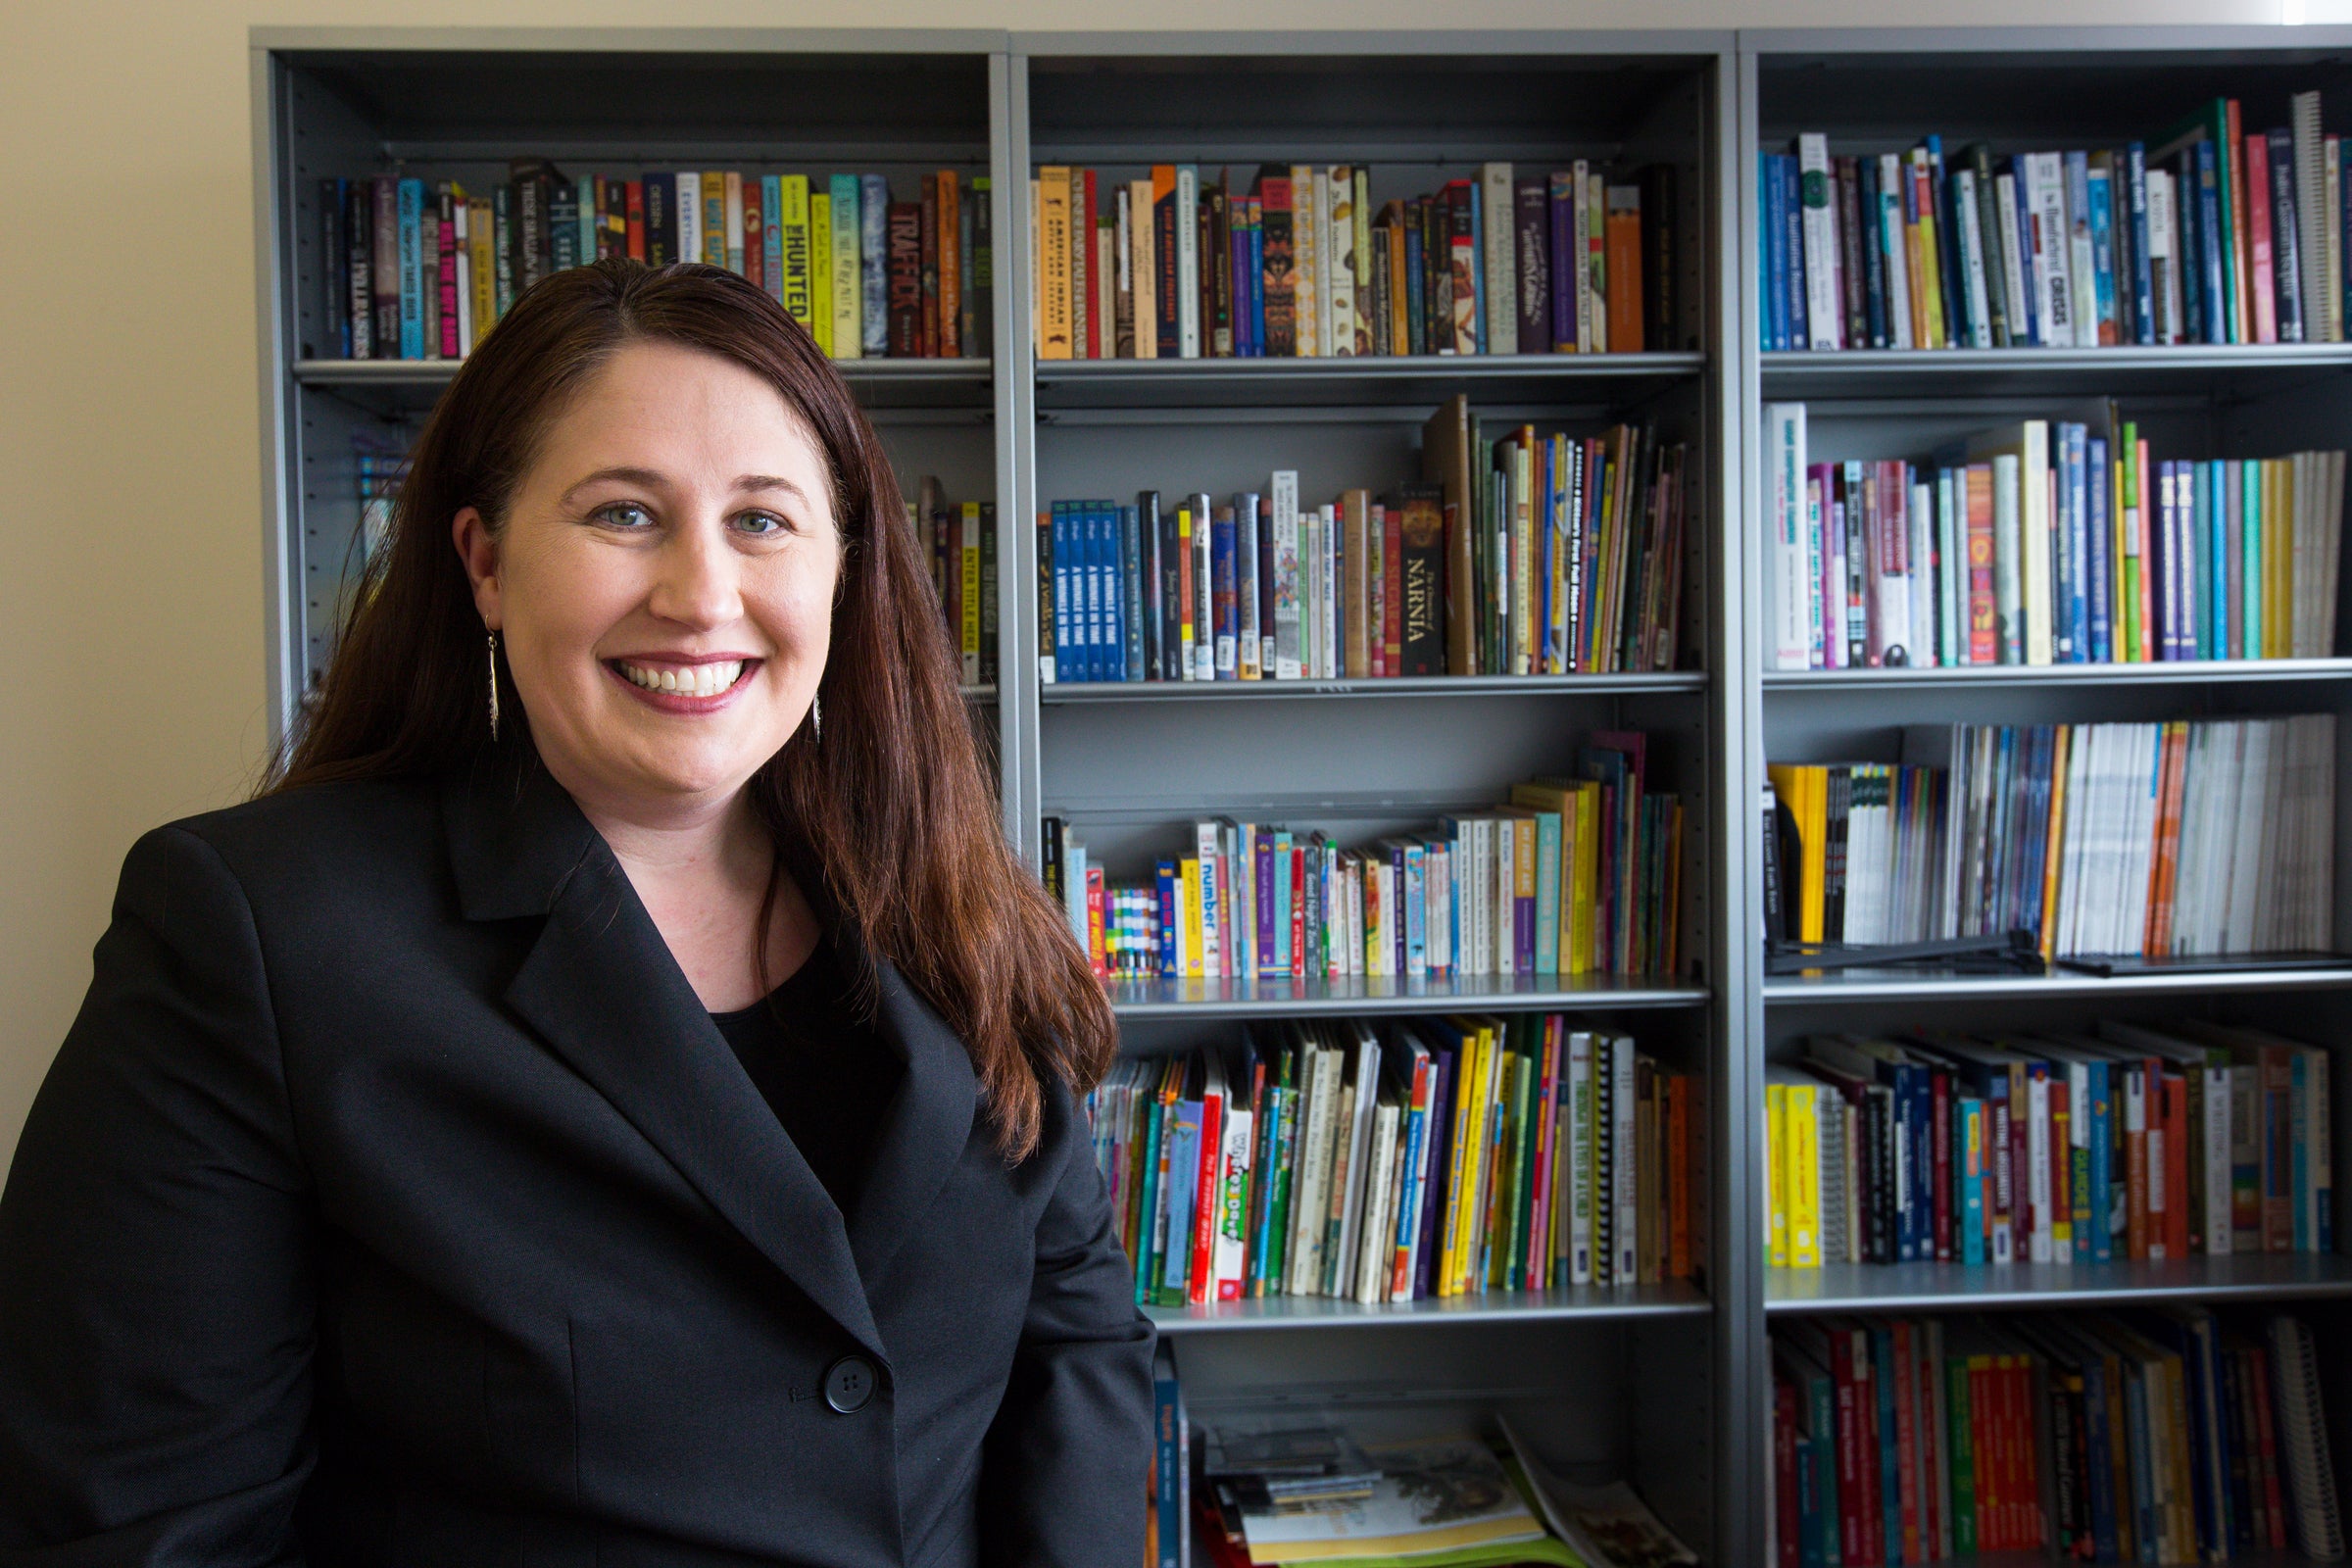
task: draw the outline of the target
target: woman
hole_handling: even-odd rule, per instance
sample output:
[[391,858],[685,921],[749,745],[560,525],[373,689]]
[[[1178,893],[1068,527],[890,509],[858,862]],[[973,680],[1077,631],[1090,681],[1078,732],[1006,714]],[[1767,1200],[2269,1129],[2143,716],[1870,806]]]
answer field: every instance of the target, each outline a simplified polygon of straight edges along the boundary
[[152,832],[130,852],[85,1004],[32,1109],[0,1208],[0,1563],[1132,1564],[1141,1557],[1152,1355],[1077,1102],[1114,1050],[1108,1007],[1050,900],[1007,852],[955,686],[950,654],[882,448],[824,356],[768,297],[721,270],[601,262],[533,288],[457,375],[419,443],[388,547],[289,760],[257,801]]

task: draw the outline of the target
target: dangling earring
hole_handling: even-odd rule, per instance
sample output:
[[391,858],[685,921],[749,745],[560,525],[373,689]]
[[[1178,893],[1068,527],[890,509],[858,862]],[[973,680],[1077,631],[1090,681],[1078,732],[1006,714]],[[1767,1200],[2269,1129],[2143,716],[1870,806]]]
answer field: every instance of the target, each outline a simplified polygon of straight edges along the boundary
[[495,742],[498,738],[500,723],[500,703],[496,670],[498,639],[498,632],[494,628],[487,633],[489,686],[488,691],[488,715],[491,738]]
[[812,733],[812,741],[821,742],[821,694],[812,695],[810,714]]

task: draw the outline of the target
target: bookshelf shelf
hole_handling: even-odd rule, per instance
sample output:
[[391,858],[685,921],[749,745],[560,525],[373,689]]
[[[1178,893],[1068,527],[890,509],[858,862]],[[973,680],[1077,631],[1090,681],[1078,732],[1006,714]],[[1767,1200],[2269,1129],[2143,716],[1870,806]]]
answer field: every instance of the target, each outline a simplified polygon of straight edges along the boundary
[[1679,1283],[1635,1287],[1569,1287],[1538,1292],[1514,1292],[1365,1304],[1351,1300],[1310,1297],[1278,1297],[1180,1307],[1146,1308],[1160,1334],[1186,1336],[1208,1333],[1331,1329],[1369,1323],[1426,1325],[1492,1325],[1519,1321],[1564,1319],[1622,1319],[1705,1315],[1714,1305],[1694,1285]]
[[2182,392],[2224,395],[2251,383],[2275,386],[2281,377],[2331,375],[2352,368],[2352,343],[2258,344],[1930,350],[1774,351],[1759,354],[1765,397],[1774,399],[1943,398],[2026,394],[2034,395]]
[[2120,664],[2015,665],[1784,671],[1767,670],[1761,678],[1764,691],[1843,692],[1857,696],[1904,690],[1971,690],[2282,684],[2336,682],[2352,679],[2352,658],[2204,661]]
[[1767,1269],[1765,1310],[1774,1313],[1884,1312],[2137,1303],[2153,1300],[2270,1301],[2352,1296],[2352,1259],[2331,1254],[2273,1253],[2191,1258],[2174,1261],[1993,1266],[1925,1263],[1882,1265],[1841,1263],[1807,1269]]
[[[992,361],[983,359],[885,359],[835,361],[835,366],[867,406],[982,406],[990,402],[995,381]],[[297,385],[370,391],[439,389],[455,377],[462,360],[296,360],[289,368]]]
[[1705,691],[1709,680],[1705,672],[1674,672],[1535,676],[1456,676],[1310,681],[1118,682],[1054,683],[1040,688],[1039,702],[1048,706],[1080,706],[1129,703],[1249,701],[1255,702],[1324,699],[1440,700],[1456,696],[1558,696],[1688,693]]
[[1294,1017],[1373,1013],[1392,1014],[1504,1009],[1526,1011],[1637,1008],[1692,1008],[1706,1005],[1710,993],[1703,987],[1642,977],[1488,976],[1432,981],[1365,977],[1336,980],[1118,980],[1107,983],[1114,1011],[1123,1018]]
[[1632,401],[1704,374],[1709,361],[1703,352],[1658,352],[1642,354],[1365,357],[1361,358],[1037,361],[1034,368],[1040,409],[1126,407],[1244,407],[1256,404],[1434,405],[1456,391],[1467,391],[1474,401]]
[[2042,976],[1911,973],[1893,969],[1855,969],[1809,978],[1778,977],[1764,982],[1763,999],[1768,1005],[1828,1005],[1861,1003],[1967,1001],[2028,1002],[2044,999],[2167,995],[2195,996],[2352,989],[2352,957],[2341,966],[2102,977],[2060,970]]

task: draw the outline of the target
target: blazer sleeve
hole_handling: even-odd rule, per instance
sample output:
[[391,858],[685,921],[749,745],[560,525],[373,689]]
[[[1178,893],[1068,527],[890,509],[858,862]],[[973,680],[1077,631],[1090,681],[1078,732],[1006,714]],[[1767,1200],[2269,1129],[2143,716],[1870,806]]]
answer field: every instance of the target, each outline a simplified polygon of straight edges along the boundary
[[0,1203],[0,1565],[180,1565],[224,1568],[299,1563],[291,1516],[314,1458],[309,1427],[315,1295],[309,1260],[310,1195],[293,1141],[278,1045],[253,914],[239,883],[212,846],[182,828],[163,828],[142,838],[127,858],[89,991],[30,1110]]
[[1151,1426],[1153,1329],[1134,1304],[1131,1268],[1116,1239],[1107,1192],[1093,1156],[1083,1118],[1063,1086],[1049,1088],[1041,1157],[1052,1173],[1052,1189],[1037,1232],[1035,1272],[1020,1342],[1004,1397],[984,1446],[980,1508],[981,1560],[995,1568],[1129,1568],[1144,1556],[1146,1483],[1152,1461]]

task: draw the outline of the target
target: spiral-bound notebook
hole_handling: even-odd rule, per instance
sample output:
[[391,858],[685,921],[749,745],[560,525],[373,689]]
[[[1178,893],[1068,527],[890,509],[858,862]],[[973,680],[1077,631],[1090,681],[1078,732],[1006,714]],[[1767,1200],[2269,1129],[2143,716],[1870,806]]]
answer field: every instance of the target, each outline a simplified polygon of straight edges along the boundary
[[2323,1414],[2315,1343],[2308,1327],[2296,1318],[2278,1314],[2269,1324],[2280,1438],[2284,1447],[2299,1544],[2305,1555],[2315,1561],[2334,1561],[2344,1557],[2342,1523]]

